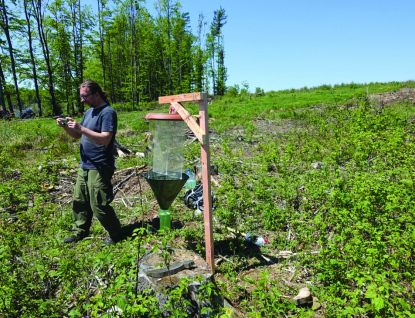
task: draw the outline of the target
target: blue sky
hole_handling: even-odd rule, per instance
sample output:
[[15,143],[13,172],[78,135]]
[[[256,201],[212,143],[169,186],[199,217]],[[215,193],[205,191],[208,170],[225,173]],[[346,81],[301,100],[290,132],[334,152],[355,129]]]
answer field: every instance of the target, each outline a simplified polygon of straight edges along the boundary
[[[223,29],[225,44],[225,64],[228,70],[227,86],[248,82],[250,91],[254,92],[257,86],[267,91],[317,86],[327,84],[384,82],[413,80],[415,68],[415,1],[367,1],[363,0],[333,1],[301,1],[257,0],[253,1],[227,0],[180,0],[182,11],[190,13],[193,34],[195,34],[199,13],[203,12],[209,25],[213,17],[213,12],[221,7],[225,9],[228,17],[227,22]],[[149,0],[146,5],[149,9],[152,5]]]

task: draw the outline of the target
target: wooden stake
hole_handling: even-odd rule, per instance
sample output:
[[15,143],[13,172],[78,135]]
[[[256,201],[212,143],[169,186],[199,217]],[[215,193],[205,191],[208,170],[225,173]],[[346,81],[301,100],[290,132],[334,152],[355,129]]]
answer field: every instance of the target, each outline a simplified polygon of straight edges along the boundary
[[205,94],[205,98],[199,102],[199,118],[200,126],[201,130],[205,132],[205,139],[201,146],[202,177],[203,189],[204,214],[205,236],[206,260],[211,267],[213,273],[215,271],[213,235],[212,212],[211,184],[210,163],[209,133],[208,121],[207,99]]

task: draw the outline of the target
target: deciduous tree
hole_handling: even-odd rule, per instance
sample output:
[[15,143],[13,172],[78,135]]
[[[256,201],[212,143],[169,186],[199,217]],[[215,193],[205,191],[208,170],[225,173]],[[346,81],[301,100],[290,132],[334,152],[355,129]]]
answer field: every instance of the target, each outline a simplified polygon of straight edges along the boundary
[[[16,97],[18,106],[21,113],[22,111],[22,104],[20,99],[19,90],[16,71],[16,67],[13,46],[10,34],[11,27],[9,23],[9,19],[11,14],[9,6],[7,7],[4,0],[0,0],[0,19],[1,17],[0,25],[6,37],[9,51],[13,78],[14,82]],[[17,19],[16,17],[12,15],[13,18]]]
[[42,117],[41,97],[40,99],[38,80],[36,68],[36,63],[35,61],[33,45],[32,36],[31,22],[32,8],[28,0],[24,0],[23,2],[26,21],[27,26],[28,46],[29,44],[30,59],[32,66],[32,72],[34,84],[35,86],[36,100],[38,108],[38,115]]
[[0,84],[2,87],[2,92],[4,96],[6,99],[9,109],[10,113],[14,113],[14,111],[13,107],[9,90],[7,86],[7,82],[6,82],[3,70],[2,64],[5,63],[2,61],[6,60],[6,57],[0,55]]
[[35,19],[37,24],[39,40],[40,41],[44,58],[47,68],[47,78],[48,76],[47,84],[50,96],[51,108],[53,114],[57,115],[58,111],[54,88],[53,71],[49,48],[49,37],[48,37],[50,30],[47,29],[45,23],[45,8],[41,0],[31,0]]

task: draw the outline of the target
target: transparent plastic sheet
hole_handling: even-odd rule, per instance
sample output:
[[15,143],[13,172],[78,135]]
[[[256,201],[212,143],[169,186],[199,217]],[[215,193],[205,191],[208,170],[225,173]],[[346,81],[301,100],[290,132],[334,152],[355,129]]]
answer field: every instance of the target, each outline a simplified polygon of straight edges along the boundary
[[161,175],[167,175],[173,172],[173,176],[169,179],[177,178],[177,175],[181,177],[184,171],[183,166],[184,157],[183,154],[184,150],[185,132],[186,124],[182,121],[152,120],[150,122],[151,139],[149,141],[148,164],[149,168],[154,172]]

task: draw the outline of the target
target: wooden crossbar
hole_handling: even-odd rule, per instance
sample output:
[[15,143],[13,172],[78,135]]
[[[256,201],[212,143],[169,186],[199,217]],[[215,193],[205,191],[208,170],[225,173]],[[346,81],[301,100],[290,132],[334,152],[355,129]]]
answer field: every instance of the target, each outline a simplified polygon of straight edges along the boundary
[[198,92],[196,93],[190,93],[177,95],[165,96],[159,97],[159,104],[165,104],[175,102],[180,102],[201,101],[207,101],[207,93],[202,93]]

